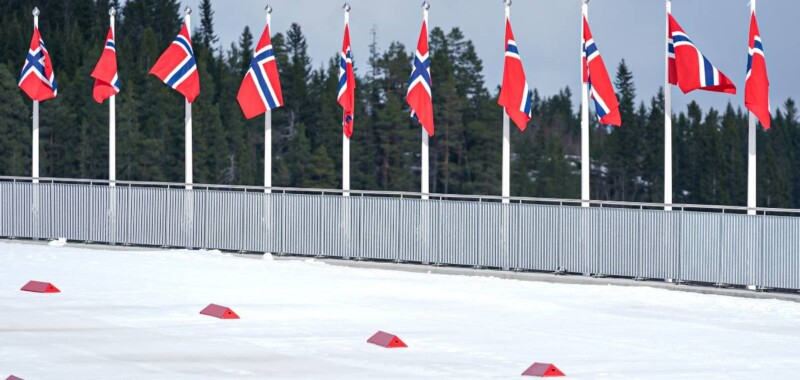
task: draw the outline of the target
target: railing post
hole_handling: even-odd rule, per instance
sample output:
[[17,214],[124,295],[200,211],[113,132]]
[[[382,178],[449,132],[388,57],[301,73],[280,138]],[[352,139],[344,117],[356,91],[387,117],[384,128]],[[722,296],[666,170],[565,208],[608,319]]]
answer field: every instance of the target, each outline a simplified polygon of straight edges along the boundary
[[126,205],[126,218],[127,220],[125,228],[125,237],[123,240],[123,245],[131,245],[131,232],[130,232],[132,221],[131,223],[132,213],[131,204],[131,200],[133,196],[133,191],[131,185],[132,184],[128,184],[127,189],[126,200],[127,198]]
[[503,211],[502,216],[503,217],[502,226],[503,249],[502,250],[503,254],[502,261],[502,270],[510,270],[511,265],[510,262],[510,216],[511,212],[510,208],[512,204],[510,203],[503,203],[501,207]]
[[589,237],[590,233],[589,228],[589,224],[590,213],[592,209],[591,207],[581,207],[579,210],[581,216],[580,219],[581,227],[580,238],[581,249],[584,259],[585,269],[583,273],[584,276],[592,276],[591,268],[590,241]]
[[[286,223],[282,223],[280,230],[280,254],[286,254]],[[281,211],[280,209],[281,216],[281,220],[285,222],[286,220],[285,214],[286,204],[286,193],[284,190],[280,195],[280,199]]]
[[109,192],[109,206],[107,212],[107,223],[109,243],[111,245],[116,245],[116,234],[117,230],[116,217],[116,186],[107,186],[105,190]]
[[12,200],[11,204],[12,214],[11,233],[11,237],[13,240],[16,236],[16,227],[18,223],[13,222],[17,220],[16,215],[16,202],[17,182],[15,178],[12,183]]
[[192,250],[194,245],[193,243],[194,233],[194,197],[192,189],[186,189],[184,196],[184,215],[185,221],[184,223],[185,227],[184,234],[185,242],[185,246],[187,250]]
[[32,197],[31,202],[31,215],[32,225],[31,238],[34,240],[39,240],[40,230],[40,214],[39,185],[38,180],[32,183],[32,188],[31,193]]
[[764,224],[765,216],[757,217],[758,223],[757,228],[758,248],[755,252],[756,257],[754,259],[752,256],[748,258],[748,270],[749,268],[748,278],[749,282],[747,286],[747,290],[759,290],[759,286],[764,287],[764,280],[762,275],[763,271],[765,251],[764,245],[765,239],[765,228]]

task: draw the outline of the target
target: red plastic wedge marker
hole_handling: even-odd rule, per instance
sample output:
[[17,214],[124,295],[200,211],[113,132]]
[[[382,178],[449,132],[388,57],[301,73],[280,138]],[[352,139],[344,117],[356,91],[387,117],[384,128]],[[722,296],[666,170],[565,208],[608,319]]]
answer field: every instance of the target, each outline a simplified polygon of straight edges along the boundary
[[60,290],[50,283],[45,282],[33,281],[29,281],[26,285],[21,288],[22,291],[34,292],[39,293],[60,293]]
[[210,304],[199,313],[205,315],[206,315],[222,319],[240,319],[240,317],[228,307],[218,305],[214,304]]
[[387,348],[406,348],[407,346],[400,338],[395,335],[387,333],[382,331],[378,331],[371,337],[366,342],[370,343]]
[[550,363],[533,363],[529,368],[522,373],[523,376],[551,377],[562,377],[566,375],[561,371],[554,365]]

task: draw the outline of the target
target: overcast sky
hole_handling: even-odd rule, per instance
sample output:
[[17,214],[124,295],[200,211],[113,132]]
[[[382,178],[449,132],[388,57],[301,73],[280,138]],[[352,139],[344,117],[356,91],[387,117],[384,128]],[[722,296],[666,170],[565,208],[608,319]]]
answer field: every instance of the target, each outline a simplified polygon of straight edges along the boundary
[[[514,0],[510,17],[530,85],[544,95],[550,95],[567,85],[573,90],[576,108],[580,83],[580,0]],[[634,73],[639,99],[648,101],[664,83],[665,0],[590,0],[589,23],[601,53],[613,77],[620,60],[625,59]],[[748,0],[673,0],[673,14],[703,53],[736,84],[738,92],[736,96],[698,92],[683,95],[677,87],[673,88],[674,111],[684,110],[687,103],[695,99],[704,107],[722,108],[730,101],[736,106],[743,104],[744,80],[746,71],[749,18]],[[431,0],[430,26],[447,30],[457,26],[473,41],[484,64],[484,76],[492,92],[502,77],[504,8],[501,0]],[[792,68],[798,66],[797,16],[800,12],[800,0],[758,0],[758,15],[771,83],[771,97],[774,110],[790,96],[800,101],[800,78]],[[384,49],[393,41],[401,41],[409,49],[415,47],[421,23],[421,0],[351,0],[351,36],[357,67],[366,68],[372,27],[376,27],[379,46]],[[268,0],[274,10],[272,20],[273,32],[285,32],[294,21],[301,25],[306,36],[314,67],[318,67],[341,48],[343,0]],[[237,40],[244,26],[249,25],[258,39],[264,25],[264,0],[214,0],[216,31],[224,48]],[[200,0],[183,0],[197,12]],[[435,96],[436,72],[432,72]]]

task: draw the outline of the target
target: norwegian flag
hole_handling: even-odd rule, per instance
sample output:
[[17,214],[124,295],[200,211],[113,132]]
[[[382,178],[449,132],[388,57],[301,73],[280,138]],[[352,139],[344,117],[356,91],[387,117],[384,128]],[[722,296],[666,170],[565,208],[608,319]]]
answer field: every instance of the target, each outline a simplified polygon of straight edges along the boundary
[[185,22],[176,38],[160,57],[150,71],[150,74],[154,75],[160,79],[166,84],[182,94],[190,104],[199,95],[200,89],[200,85],[199,76],[190,38],[188,25]]
[[273,109],[283,106],[282,92],[275,55],[271,41],[269,25],[267,25],[264,30],[256,48],[254,56],[250,62],[250,66],[239,89],[237,100],[246,118],[250,119]]
[[621,126],[622,121],[619,109],[619,104],[606,68],[597,46],[594,40],[585,15],[583,18],[583,82],[588,84],[589,94],[594,101],[596,106],[596,110],[600,123],[607,125]]
[[343,44],[340,61],[340,67],[338,89],[338,103],[343,107],[343,126],[345,135],[350,138],[353,132],[353,122],[355,99],[355,80],[353,70],[352,55],[349,30],[349,22],[345,24]]
[[57,97],[57,85],[53,69],[52,63],[44,42],[37,27],[35,26],[29,50],[19,81],[19,87],[34,101],[43,101]]
[[412,109],[411,116],[419,121],[430,137],[434,135],[434,120],[432,98],[430,68],[431,61],[429,53],[427,21],[423,19],[422,29],[419,38],[412,69],[406,101]]
[[698,89],[708,91],[735,94],[736,88],[732,81],[721,72],[701,53],[671,14],[669,14],[669,48],[669,80],[670,84],[679,86],[685,94]]
[[507,16],[506,20],[505,57],[503,79],[498,104],[504,107],[506,112],[520,130],[525,130],[529,121],[531,120],[532,100],[532,92],[529,88],[517,46],[513,34],[510,22]]
[[115,43],[113,29],[110,28],[106,39],[103,52],[98,62],[90,76],[95,79],[93,91],[93,98],[97,103],[101,103],[106,99],[119,93],[120,89],[117,67],[117,63]]
[[749,39],[749,51],[745,89],[745,106],[749,110],[757,117],[765,129],[770,129],[771,120],[769,94],[769,82],[766,65],[764,50],[755,13],[752,11],[751,16]]

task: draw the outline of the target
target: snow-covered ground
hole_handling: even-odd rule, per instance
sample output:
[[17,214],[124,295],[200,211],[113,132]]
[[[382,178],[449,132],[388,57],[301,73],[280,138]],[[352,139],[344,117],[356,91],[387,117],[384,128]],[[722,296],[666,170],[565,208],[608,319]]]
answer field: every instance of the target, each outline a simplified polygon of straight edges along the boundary
[[[395,378],[483,378],[516,379],[534,361],[554,363],[572,379],[630,378],[647,379],[796,379],[800,374],[800,303],[737,298],[636,287],[571,285],[330,266],[311,260],[254,260],[211,252],[94,250],[40,245],[0,243],[0,379],[12,374],[27,379],[243,379],[305,378],[370,379]],[[364,342],[378,329],[398,334],[410,347],[406,349],[385,349]],[[209,302],[229,306],[242,317],[238,320],[221,320],[198,314]],[[18,291],[29,280],[50,281],[63,291],[58,294],[38,294]]]

